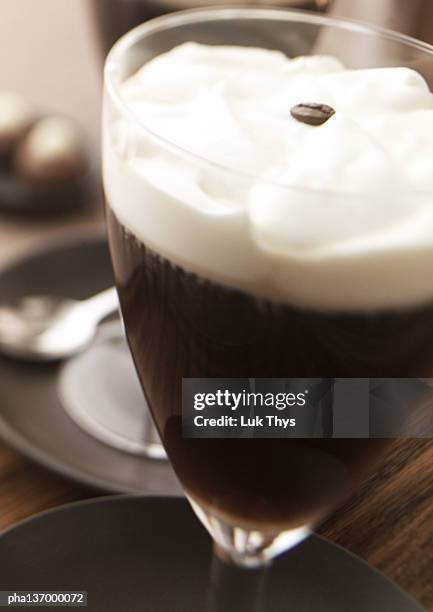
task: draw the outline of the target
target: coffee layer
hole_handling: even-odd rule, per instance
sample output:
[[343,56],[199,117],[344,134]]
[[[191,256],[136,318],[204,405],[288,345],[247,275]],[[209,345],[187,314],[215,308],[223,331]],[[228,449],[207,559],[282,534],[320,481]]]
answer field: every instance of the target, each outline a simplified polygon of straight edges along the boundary
[[206,281],[175,266],[135,239],[108,210],[107,220],[115,275],[128,339],[143,389],[173,466],[188,494],[207,509],[239,525],[260,527],[271,530],[283,526],[287,528],[313,523],[346,495],[375,461],[383,448],[383,440],[357,439],[189,439],[182,436],[182,377],[221,378],[325,377],[408,376],[425,372],[427,357],[431,354],[433,309],[397,315],[390,313],[380,316],[324,314],[261,302],[243,293]]

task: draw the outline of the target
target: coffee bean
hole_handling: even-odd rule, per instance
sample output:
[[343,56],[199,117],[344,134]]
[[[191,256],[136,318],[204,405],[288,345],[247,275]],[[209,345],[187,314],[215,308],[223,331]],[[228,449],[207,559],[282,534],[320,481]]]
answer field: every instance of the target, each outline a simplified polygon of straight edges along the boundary
[[295,106],[290,110],[291,114],[297,121],[314,126],[319,126],[323,124],[333,116],[336,111],[331,107],[325,104],[313,103],[302,103]]

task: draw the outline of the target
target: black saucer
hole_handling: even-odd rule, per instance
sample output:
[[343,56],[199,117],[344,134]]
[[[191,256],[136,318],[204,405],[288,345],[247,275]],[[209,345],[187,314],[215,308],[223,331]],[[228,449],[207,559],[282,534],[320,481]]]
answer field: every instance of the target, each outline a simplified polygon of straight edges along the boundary
[[31,217],[62,215],[82,208],[91,202],[97,192],[96,183],[96,173],[92,171],[85,174],[62,185],[56,186],[46,186],[29,184],[0,170],[0,212],[12,215],[26,215]]
[[[145,457],[120,451],[100,442],[77,426],[64,409],[59,396],[59,377],[62,365],[23,363],[0,356],[0,437],[30,458],[53,470],[91,486],[115,493],[147,493],[163,495],[180,494],[181,490],[168,462],[150,460]],[[72,236],[66,234],[64,238],[44,247],[38,252],[30,252],[19,261],[0,272],[0,302],[9,302],[22,295],[37,294],[60,295],[82,300],[113,285],[112,269],[106,241],[104,235]]]
[[[214,612],[216,608],[206,607],[211,564],[211,546],[209,538],[185,501],[179,498],[135,497],[121,498],[117,497],[69,505],[26,521],[0,536],[0,564],[1,588],[9,590],[73,590],[88,591],[88,612]],[[422,608],[396,586],[361,560],[339,547],[317,536],[313,537],[278,559],[265,580],[263,612],[421,612]],[[239,612],[227,604],[221,612]]]

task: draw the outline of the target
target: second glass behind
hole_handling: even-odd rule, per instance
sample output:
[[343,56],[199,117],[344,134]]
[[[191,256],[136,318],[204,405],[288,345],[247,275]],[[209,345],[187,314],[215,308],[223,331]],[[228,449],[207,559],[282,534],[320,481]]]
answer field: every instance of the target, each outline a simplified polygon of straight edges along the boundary
[[[126,105],[120,91],[122,83],[148,61],[188,40],[211,45],[258,46],[281,51],[288,56],[331,53],[351,68],[412,65],[427,77],[432,63],[431,49],[399,36],[341,21],[289,11],[250,9],[194,11],[160,18],[136,29],[117,44],[107,60],[105,79],[104,142],[104,172],[109,240],[127,335],[140,380],[167,453],[192,505],[224,554],[238,564],[257,567],[301,540],[367,473],[385,445],[380,439],[187,439],[182,436],[182,378],[295,377],[365,377],[422,376],[433,337],[433,306],[424,304],[401,308],[392,304],[392,289],[410,279],[410,257],[404,269],[386,253],[366,267],[348,266],[348,259],[332,259],[320,266],[313,257],[291,257],[291,249],[302,249],[302,245],[287,243],[287,232],[296,239],[294,229],[326,223],[326,209],[340,197],[347,206],[348,214],[331,230],[350,239],[355,222],[350,211],[362,211],[362,196],[291,188],[230,168],[230,156],[221,166],[189,153],[147,128]],[[372,308],[375,292],[389,283],[385,303]],[[253,193],[255,205],[246,210],[243,201]],[[212,131],[218,139],[218,128],[201,123],[199,129]],[[284,215],[284,205],[291,202],[291,218]],[[358,51],[368,47],[376,50],[376,56]],[[172,76],[182,88],[182,73]],[[320,215],[308,216],[310,210],[320,210]],[[189,207],[188,192],[195,205]],[[380,209],[381,198],[373,203]]]
[[[102,0],[92,0],[92,6],[104,52],[108,52],[116,40],[133,28],[148,20],[176,11],[203,7],[207,5],[218,6],[228,6],[236,4],[233,0]],[[265,6],[269,4],[283,8],[296,8],[325,11],[333,0],[272,0],[256,0],[254,4]]]

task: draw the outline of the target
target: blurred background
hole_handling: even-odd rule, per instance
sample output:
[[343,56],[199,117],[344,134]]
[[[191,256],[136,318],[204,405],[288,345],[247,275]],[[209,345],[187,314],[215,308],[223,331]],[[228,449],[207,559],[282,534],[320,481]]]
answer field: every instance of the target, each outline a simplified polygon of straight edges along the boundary
[[[37,107],[53,113],[60,113],[77,120],[97,145],[99,137],[100,115],[101,67],[103,52],[124,32],[146,19],[177,9],[219,4],[216,0],[124,0],[17,0],[1,0],[0,39],[0,76],[1,87],[23,94]],[[428,41],[433,41],[433,3],[429,0],[316,0],[255,0],[250,4],[268,6],[292,6],[325,11],[368,21],[403,31]]]
[[94,25],[90,18],[90,0],[1,0],[0,37],[0,78],[1,88],[11,89],[27,96],[30,101],[39,107],[70,116],[77,119],[97,142],[99,135],[100,112],[99,108],[100,74],[100,65],[97,41],[94,35]]
[[[78,146],[85,149],[93,171],[82,181],[50,181],[46,183],[28,176],[18,178],[9,157],[0,156],[0,263],[20,252],[24,245],[55,235],[66,227],[80,231],[82,227],[97,225],[102,213],[99,182],[100,97],[101,85],[101,55],[92,20],[89,0],[2,0],[0,24],[0,109],[4,121],[0,121],[0,134],[11,127],[7,122],[16,119],[17,111],[10,108],[11,103],[1,95],[18,95],[16,106],[24,105],[33,122],[38,117],[61,117],[71,123],[59,127],[53,140],[66,140],[66,145],[73,144],[70,131],[76,131]],[[53,214],[45,214],[46,202],[50,203]],[[54,142],[51,147],[62,149],[62,143]],[[71,206],[64,205],[68,201]]]
[[[26,197],[22,196],[23,182],[6,189],[0,181],[0,209],[7,209],[8,214],[0,216],[0,257],[4,258],[21,247],[22,243],[52,234],[60,227],[81,228],[98,224],[102,213],[98,171],[100,128],[101,79],[103,58],[106,52],[119,36],[142,21],[169,11],[209,4],[218,4],[214,0],[119,0],[10,0],[1,0],[0,39],[0,90],[18,92],[36,115],[60,115],[73,121],[91,149],[94,188],[92,194],[83,183],[69,190],[68,195],[73,206],[62,206],[66,193],[50,189],[39,189],[30,181],[24,182]],[[304,0],[255,0],[250,4],[263,5],[293,6],[361,19],[402,31],[433,42],[433,3],[429,0]],[[47,196],[56,215],[39,216],[41,199],[47,200]],[[21,214],[21,208],[32,209],[33,215]],[[75,215],[65,208],[76,209]]]

